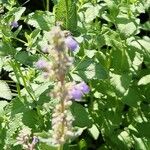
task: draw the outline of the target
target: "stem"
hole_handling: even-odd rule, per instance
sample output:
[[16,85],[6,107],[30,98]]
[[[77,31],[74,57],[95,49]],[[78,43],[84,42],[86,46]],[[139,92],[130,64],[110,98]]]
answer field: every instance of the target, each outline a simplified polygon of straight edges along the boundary
[[46,10],[49,11],[49,0],[46,0]]
[[58,148],[58,150],[63,150],[63,144],[61,144]]
[[[28,93],[34,102],[36,100],[32,94],[30,92],[27,86],[25,77],[24,76],[20,68],[20,65],[16,62],[12,62],[11,65],[13,69],[16,76],[16,78],[18,82],[19,83],[20,83],[19,78],[18,71],[20,73],[20,77],[21,77],[25,88]],[[19,90],[20,90],[20,89],[19,88]]]

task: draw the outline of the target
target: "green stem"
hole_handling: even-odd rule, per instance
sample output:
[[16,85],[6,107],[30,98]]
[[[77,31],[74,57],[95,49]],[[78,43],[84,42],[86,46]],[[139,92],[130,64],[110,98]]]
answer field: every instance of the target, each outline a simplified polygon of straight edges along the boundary
[[49,0],[46,0],[46,10],[49,11]]
[[[18,71],[20,73],[20,76],[22,79],[24,86],[26,90],[32,99],[33,99],[33,101],[37,100],[34,97],[30,92],[27,86],[27,84],[26,84],[26,80],[20,68],[20,65],[16,62],[16,63],[14,63],[12,62],[12,64],[14,71],[15,72],[16,76],[19,76],[17,74]],[[18,78],[17,80],[19,81],[20,84],[19,77]],[[17,67],[17,70],[16,70]],[[17,71],[17,70],[19,70]],[[17,78],[17,77],[16,77]]]
[[59,150],[63,150],[63,144],[59,146],[58,149]]

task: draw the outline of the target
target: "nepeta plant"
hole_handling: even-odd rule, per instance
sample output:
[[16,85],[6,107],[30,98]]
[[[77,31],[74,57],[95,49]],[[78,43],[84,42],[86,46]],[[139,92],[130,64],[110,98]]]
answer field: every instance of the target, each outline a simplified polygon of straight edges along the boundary
[[126,150],[150,150],[150,132],[148,132],[150,127],[150,93],[150,40],[149,36],[150,26],[150,0],[47,0],[1,0],[0,3],[0,103],[0,150],[63,150],[117,150],[121,149]]
[[54,106],[52,116],[52,144],[56,145],[61,146],[66,142],[70,140],[73,137],[75,137],[76,133],[72,125],[74,118],[71,113],[70,108],[71,105],[73,100],[76,99],[80,100],[84,94],[87,94],[90,90],[88,86],[85,82],[78,83],[72,82],[67,79],[67,73],[69,69],[73,64],[73,59],[70,55],[69,57],[69,53],[70,49],[72,51],[76,50],[79,46],[77,42],[75,41],[71,35],[68,35],[69,31],[62,31],[60,27],[56,26],[51,29],[51,31],[47,33],[49,34],[49,39],[50,49],[47,50],[48,54],[48,59],[50,59],[46,61],[44,60],[40,60],[36,62],[36,66],[43,71],[44,75],[45,78],[52,79],[55,81],[55,86],[51,93],[50,92],[50,97],[51,97],[57,101],[57,104]]

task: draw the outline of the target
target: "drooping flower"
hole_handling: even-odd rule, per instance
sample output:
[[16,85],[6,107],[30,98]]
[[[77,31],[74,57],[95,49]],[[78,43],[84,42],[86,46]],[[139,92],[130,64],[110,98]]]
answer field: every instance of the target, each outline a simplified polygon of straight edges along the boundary
[[79,46],[76,40],[71,36],[67,36],[65,39],[65,43],[68,48],[73,51],[76,51],[79,47]]
[[17,28],[19,25],[17,21],[13,21],[12,23],[11,21],[11,25],[13,28]]

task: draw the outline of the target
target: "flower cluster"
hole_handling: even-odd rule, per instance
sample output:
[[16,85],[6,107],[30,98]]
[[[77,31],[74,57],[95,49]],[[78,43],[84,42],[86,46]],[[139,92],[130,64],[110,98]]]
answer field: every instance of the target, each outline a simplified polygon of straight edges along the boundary
[[73,128],[72,125],[74,119],[71,113],[70,108],[73,99],[81,99],[82,96],[90,91],[89,87],[88,86],[85,82],[83,82],[76,84],[73,82],[66,82],[65,77],[68,70],[71,65],[73,65],[73,58],[69,56],[68,50],[69,51],[74,51],[79,48],[78,44],[71,35],[68,31],[62,31],[59,26],[55,26],[49,33],[50,37],[49,35],[48,43],[51,44],[46,47],[51,49],[46,49],[49,58],[48,61],[42,60],[38,60],[40,61],[36,62],[36,66],[44,72],[45,77],[52,79],[54,79],[55,83],[55,86],[53,90],[50,94],[52,98],[56,99],[57,103],[54,107],[52,117],[52,131],[53,129],[52,138],[52,143],[55,145],[61,145],[63,144],[72,137],[74,137],[75,133]]
[[31,129],[27,128],[23,128],[19,133],[18,138],[17,136],[17,141],[16,145],[20,144],[21,146],[22,144],[22,148],[26,150],[35,150],[35,146],[38,142],[39,141],[37,137],[35,136],[33,136],[32,141],[30,144],[31,136],[30,138],[31,134]]
[[73,85],[74,86],[70,89],[69,94],[71,99],[81,99],[83,95],[89,93],[90,90],[88,86],[85,82],[81,82],[81,83]]

